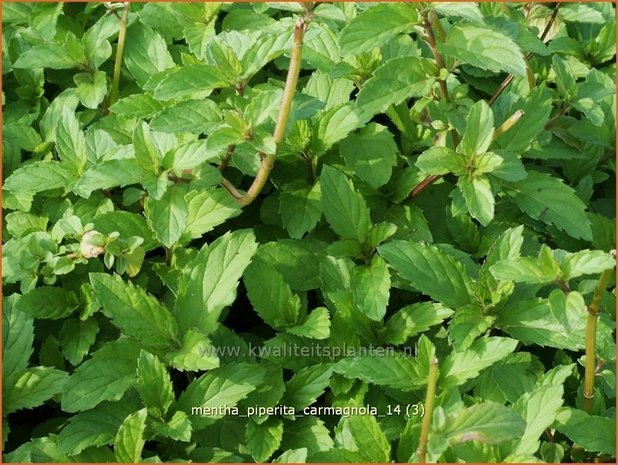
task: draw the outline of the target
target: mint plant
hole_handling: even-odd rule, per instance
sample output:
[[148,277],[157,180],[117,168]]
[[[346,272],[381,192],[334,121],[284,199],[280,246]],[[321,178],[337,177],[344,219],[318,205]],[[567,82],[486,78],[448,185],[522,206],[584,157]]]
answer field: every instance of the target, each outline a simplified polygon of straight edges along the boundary
[[485,462],[610,462],[616,458],[615,232],[616,22],[613,3],[444,3],[297,3],[27,3],[3,2],[3,201],[2,440],[5,462]]

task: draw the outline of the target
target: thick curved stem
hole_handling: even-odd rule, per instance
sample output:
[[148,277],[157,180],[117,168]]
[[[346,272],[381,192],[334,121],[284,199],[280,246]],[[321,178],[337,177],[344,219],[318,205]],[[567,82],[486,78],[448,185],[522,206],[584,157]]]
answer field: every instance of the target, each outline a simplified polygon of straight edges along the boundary
[[[308,26],[308,20],[301,18],[296,23],[294,30],[294,43],[291,55],[291,58],[280,107],[274,131],[273,136],[276,145],[279,146],[284,138],[293,98],[295,94],[301,66],[302,49],[304,36]],[[250,204],[262,190],[274,165],[276,154],[260,154],[262,161],[260,168],[251,185],[245,195],[238,197],[238,192],[225,178],[221,181],[221,185],[228,190],[232,196],[240,205],[244,206]]]

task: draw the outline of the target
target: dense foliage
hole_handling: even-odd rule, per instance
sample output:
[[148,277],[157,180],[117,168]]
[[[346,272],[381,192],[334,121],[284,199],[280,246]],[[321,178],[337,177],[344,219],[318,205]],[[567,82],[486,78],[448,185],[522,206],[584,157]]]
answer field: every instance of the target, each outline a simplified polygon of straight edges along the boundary
[[300,462],[459,462],[612,461],[615,456],[615,238],[615,10],[612,3],[329,3],[317,4],[279,3],[2,3],[3,115],[3,460],[11,462],[259,461]]

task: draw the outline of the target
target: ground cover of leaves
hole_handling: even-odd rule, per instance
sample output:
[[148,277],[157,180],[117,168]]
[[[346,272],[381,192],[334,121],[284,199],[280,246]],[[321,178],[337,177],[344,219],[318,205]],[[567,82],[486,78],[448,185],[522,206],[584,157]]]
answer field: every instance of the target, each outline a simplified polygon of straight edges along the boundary
[[615,116],[615,10],[612,3],[112,3],[2,3],[3,191],[2,440],[5,462],[135,462],[139,461],[254,462],[586,462],[615,460]]

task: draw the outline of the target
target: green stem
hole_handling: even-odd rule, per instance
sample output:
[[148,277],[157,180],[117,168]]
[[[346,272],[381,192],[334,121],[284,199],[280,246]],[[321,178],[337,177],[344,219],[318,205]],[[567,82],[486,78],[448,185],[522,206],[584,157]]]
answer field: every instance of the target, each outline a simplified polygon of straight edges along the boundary
[[593,405],[594,395],[594,387],[596,364],[596,331],[598,318],[601,310],[602,298],[607,287],[613,270],[609,269],[601,273],[591,304],[587,307],[588,315],[586,330],[585,351],[585,370],[583,400],[583,407],[586,412],[591,413]]
[[443,43],[446,39],[446,33],[437,15],[433,14],[432,16],[431,14],[431,22],[433,27],[437,32],[438,39]]
[[[488,104],[492,105],[514,79],[514,75],[510,74],[512,75],[508,75],[498,88],[492,97],[488,100]],[[555,21],[557,17],[558,11],[562,3],[558,2],[555,7],[549,20],[544,30],[541,35],[540,40],[543,41],[545,40]],[[528,53],[525,58],[528,60],[532,59],[533,53]]]
[[[435,36],[433,30],[431,21],[428,13],[423,13],[423,27],[426,33],[427,37],[427,43],[429,47],[440,70],[445,68],[445,64],[443,59],[437,49]],[[441,95],[444,100],[449,100],[447,85],[445,80],[439,79],[438,81],[440,88]]]
[[[280,107],[274,131],[273,136],[276,145],[279,146],[284,138],[293,98],[295,94],[301,65],[302,50],[304,35],[308,26],[308,19],[301,18],[297,22],[294,29],[294,43]],[[268,178],[274,164],[276,158],[276,154],[260,154],[262,161],[260,168],[252,184],[244,195],[241,195],[231,184],[227,179],[223,178],[221,184],[232,196],[240,205],[244,206],[250,204],[262,190]]]
[[524,116],[525,112],[522,110],[518,110],[510,117],[499,127],[494,130],[493,140],[495,140],[502,136],[502,135],[508,131]]
[[231,161],[233,154],[235,150],[235,145],[229,145],[226,150],[226,153],[224,158],[221,163],[218,167],[218,170],[221,172],[228,166]]
[[536,85],[536,78],[530,64],[530,60],[527,58],[525,59],[526,65],[526,73],[529,87],[532,89],[537,86]]
[[434,357],[429,366],[428,378],[424,412],[423,420],[422,420],[419,444],[417,451],[418,458],[420,463],[426,463],[427,444],[428,440],[433,412],[433,406],[436,390],[438,375],[438,359]]
[[119,92],[119,86],[122,63],[124,49],[126,38],[126,33],[130,6],[130,2],[125,2],[121,19],[120,24],[114,69],[111,92],[110,91],[109,108],[118,100]]
[[307,168],[307,179],[309,184],[312,185],[315,183],[315,175],[313,163],[313,157],[307,154],[303,156],[304,161],[305,160]]
[[556,114],[548,120],[544,127],[545,130],[549,129],[563,116],[572,108],[567,104],[562,107]]

